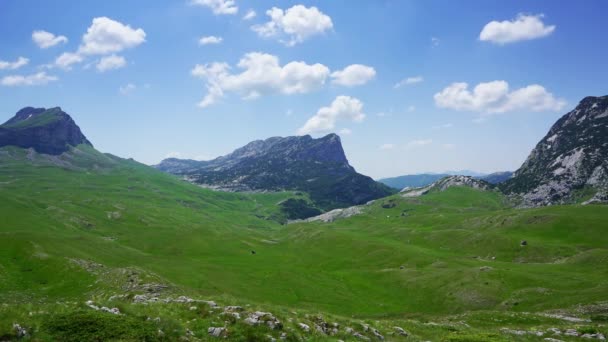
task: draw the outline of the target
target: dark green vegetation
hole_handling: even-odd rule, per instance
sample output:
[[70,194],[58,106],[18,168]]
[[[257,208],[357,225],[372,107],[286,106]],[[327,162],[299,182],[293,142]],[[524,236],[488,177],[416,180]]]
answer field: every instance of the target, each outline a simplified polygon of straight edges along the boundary
[[[499,328],[533,329],[590,327],[605,332],[606,305],[589,306],[605,300],[608,293],[608,268],[598,266],[608,263],[608,211],[605,206],[561,206],[522,210],[512,209],[500,193],[457,187],[415,198],[389,197],[371,205],[360,215],[330,223],[304,223],[282,226],[273,219],[280,215],[279,203],[294,203],[287,199],[303,197],[292,193],[257,194],[225,193],[203,189],[137,163],[99,153],[86,144],[56,157],[12,147],[0,148],[0,209],[3,219],[0,232],[0,335],[12,336],[15,321],[29,329],[31,335],[41,339],[113,339],[119,331],[123,339],[145,339],[153,329],[162,330],[168,340],[185,335],[187,328],[200,338],[208,338],[207,327],[226,326],[233,340],[257,340],[285,332],[289,338],[326,339],[318,332],[304,333],[295,324],[302,321],[312,327],[317,313],[341,325],[338,337],[348,341],[347,326],[373,338],[371,331],[365,332],[360,323],[368,324],[392,339],[399,339],[392,327],[398,325],[409,331],[412,339],[455,340],[497,340],[514,338]],[[163,285],[153,293],[161,298],[181,295],[215,300],[222,304],[252,305],[244,310],[272,311],[286,326],[281,330],[245,325],[242,319],[223,322],[221,310],[210,313],[204,304],[157,303],[146,305],[133,303],[134,294],[150,293],[150,283]],[[573,323],[532,313],[558,310],[596,320],[589,323]],[[83,303],[91,299],[109,307],[117,307],[124,314],[118,321],[110,313],[94,311]],[[146,320],[161,316],[160,322]],[[539,338],[531,335],[521,340]],[[431,320],[438,325],[423,324]]]
[[173,159],[166,159],[156,166],[159,170],[182,176],[195,183],[225,190],[248,191],[280,191],[289,190],[307,192],[316,207],[327,210],[361,204],[392,194],[394,190],[359,173],[348,163],[338,136],[333,133],[318,139],[313,139],[309,135],[293,137],[276,137],[252,142],[228,155],[209,161],[200,161]]

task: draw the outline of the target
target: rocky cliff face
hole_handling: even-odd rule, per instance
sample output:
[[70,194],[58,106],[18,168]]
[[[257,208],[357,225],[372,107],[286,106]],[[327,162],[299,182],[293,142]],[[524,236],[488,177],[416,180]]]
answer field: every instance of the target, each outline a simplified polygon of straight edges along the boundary
[[370,200],[385,196],[393,192],[389,188],[355,171],[349,164],[338,136],[333,133],[315,140],[311,136],[276,137],[252,142],[227,155],[208,161],[199,162],[190,160],[168,159],[155,166],[161,170],[183,176],[194,183],[218,189],[232,191],[269,191],[296,190],[308,192],[315,204],[324,209],[330,209],[364,203]]
[[9,145],[25,148],[33,148],[36,152],[54,155],[58,155],[68,150],[70,146],[76,146],[80,144],[92,145],[82,133],[80,129],[68,114],[64,112],[58,107],[48,109],[42,108],[38,108],[26,107],[17,112],[15,116],[0,126],[0,147]]
[[566,203],[572,201],[575,191],[583,189],[589,189],[595,193],[595,198],[599,201],[606,196],[606,190],[608,186],[608,96],[584,98],[574,110],[566,114],[556,122],[545,137],[540,141],[520,168],[515,173],[513,177],[501,185],[501,189],[508,193],[521,194],[524,206],[536,206]]

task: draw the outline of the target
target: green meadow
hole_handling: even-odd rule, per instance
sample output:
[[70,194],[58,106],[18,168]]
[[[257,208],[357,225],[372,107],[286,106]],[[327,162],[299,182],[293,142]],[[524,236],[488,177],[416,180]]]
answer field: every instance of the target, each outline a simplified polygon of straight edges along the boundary
[[[517,210],[501,192],[456,188],[411,199],[393,195],[366,206],[362,214],[328,223],[319,222],[286,224],[280,203],[290,198],[307,198],[303,193],[229,193],[206,190],[138,163],[99,153],[90,147],[82,146],[56,158],[10,147],[0,148],[0,340],[19,339],[12,324],[17,323],[29,332],[23,338],[35,341],[58,340],[217,340],[206,332],[209,327],[226,327],[226,339],[258,341],[283,338],[287,340],[357,340],[345,328],[349,327],[374,341],[374,328],[387,340],[479,341],[496,340],[540,340],[550,336],[545,330],[552,327],[591,333],[608,331],[608,209],[604,206],[570,205]],[[150,284],[160,285],[154,294],[161,298],[187,297],[243,307],[242,318],[256,310],[271,312],[284,324],[281,329],[251,326],[204,302],[134,303],[135,295],[149,292]],[[319,317],[339,324],[339,333],[329,336],[312,328]],[[121,316],[92,309],[84,303],[90,300],[103,306],[120,308]],[[300,322],[311,326],[309,333],[297,326]],[[397,334],[395,325],[407,331],[409,336]],[[576,337],[559,336],[559,340],[580,340]],[[520,335],[500,329],[526,331]],[[580,322],[557,317],[577,317]],[[544,331],[543,337],[528,332]]]

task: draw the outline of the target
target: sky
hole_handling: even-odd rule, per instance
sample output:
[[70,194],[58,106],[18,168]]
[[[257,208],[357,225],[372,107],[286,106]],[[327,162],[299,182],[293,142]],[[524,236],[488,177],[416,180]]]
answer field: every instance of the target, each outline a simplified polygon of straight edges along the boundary
[[147,1],[0,0],[0,121],[5,122],[23,107],[60,107],[70,114],[98,150],[152,165],[167,157],[209,159],[226,154],[251,141],[271,137],[309,134],[316,138],[332,132],[339,134],[349,161],[359,172],[376,178],[427,172],[468,169],[486,173],[518,168],[532,149],[559,117],[573,109],[583,97],[608,95],[607,32],[604,22],[608,2],[602,0],[574,1],[446,1],[361,0],[305,1],[183,0]]

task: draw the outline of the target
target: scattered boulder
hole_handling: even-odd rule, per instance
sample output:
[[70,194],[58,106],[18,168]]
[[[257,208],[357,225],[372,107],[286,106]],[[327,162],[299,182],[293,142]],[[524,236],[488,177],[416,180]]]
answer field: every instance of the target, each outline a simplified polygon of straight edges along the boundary
[[397,326],[396,326],[392,328],[396,331],[396,333],[402,336],[407,336],[410,334],[402,328]]
[[302,323],[298,323],[298,327],[304,331],[305,332],[309,332],[310,330],[310,326],[306,324]]
[[252,325],[260,325],[264,324],[273,329],[282,329],[283,325],[277,318],[270,313],[258,311],[250,314],[244,321],[246,323]]
[[214,337],[223,337],[227,336],[227,329],[223,327],[209,327],[208,330],[208,334]]
[[16,323],[13,324],[13,329],[18,338],[22,338],[26,336],[27,336],[28,333],[26,329],[21,326],[20,324]]
[[525,240],[522,240],[520,243],[521,246],[527,246],[528,244],[529,243]]
[[380,340],[384,340],[384,336],[380,334],[378,330],[374,329],[372,329],[372,333],[374,336],[375,337]]

